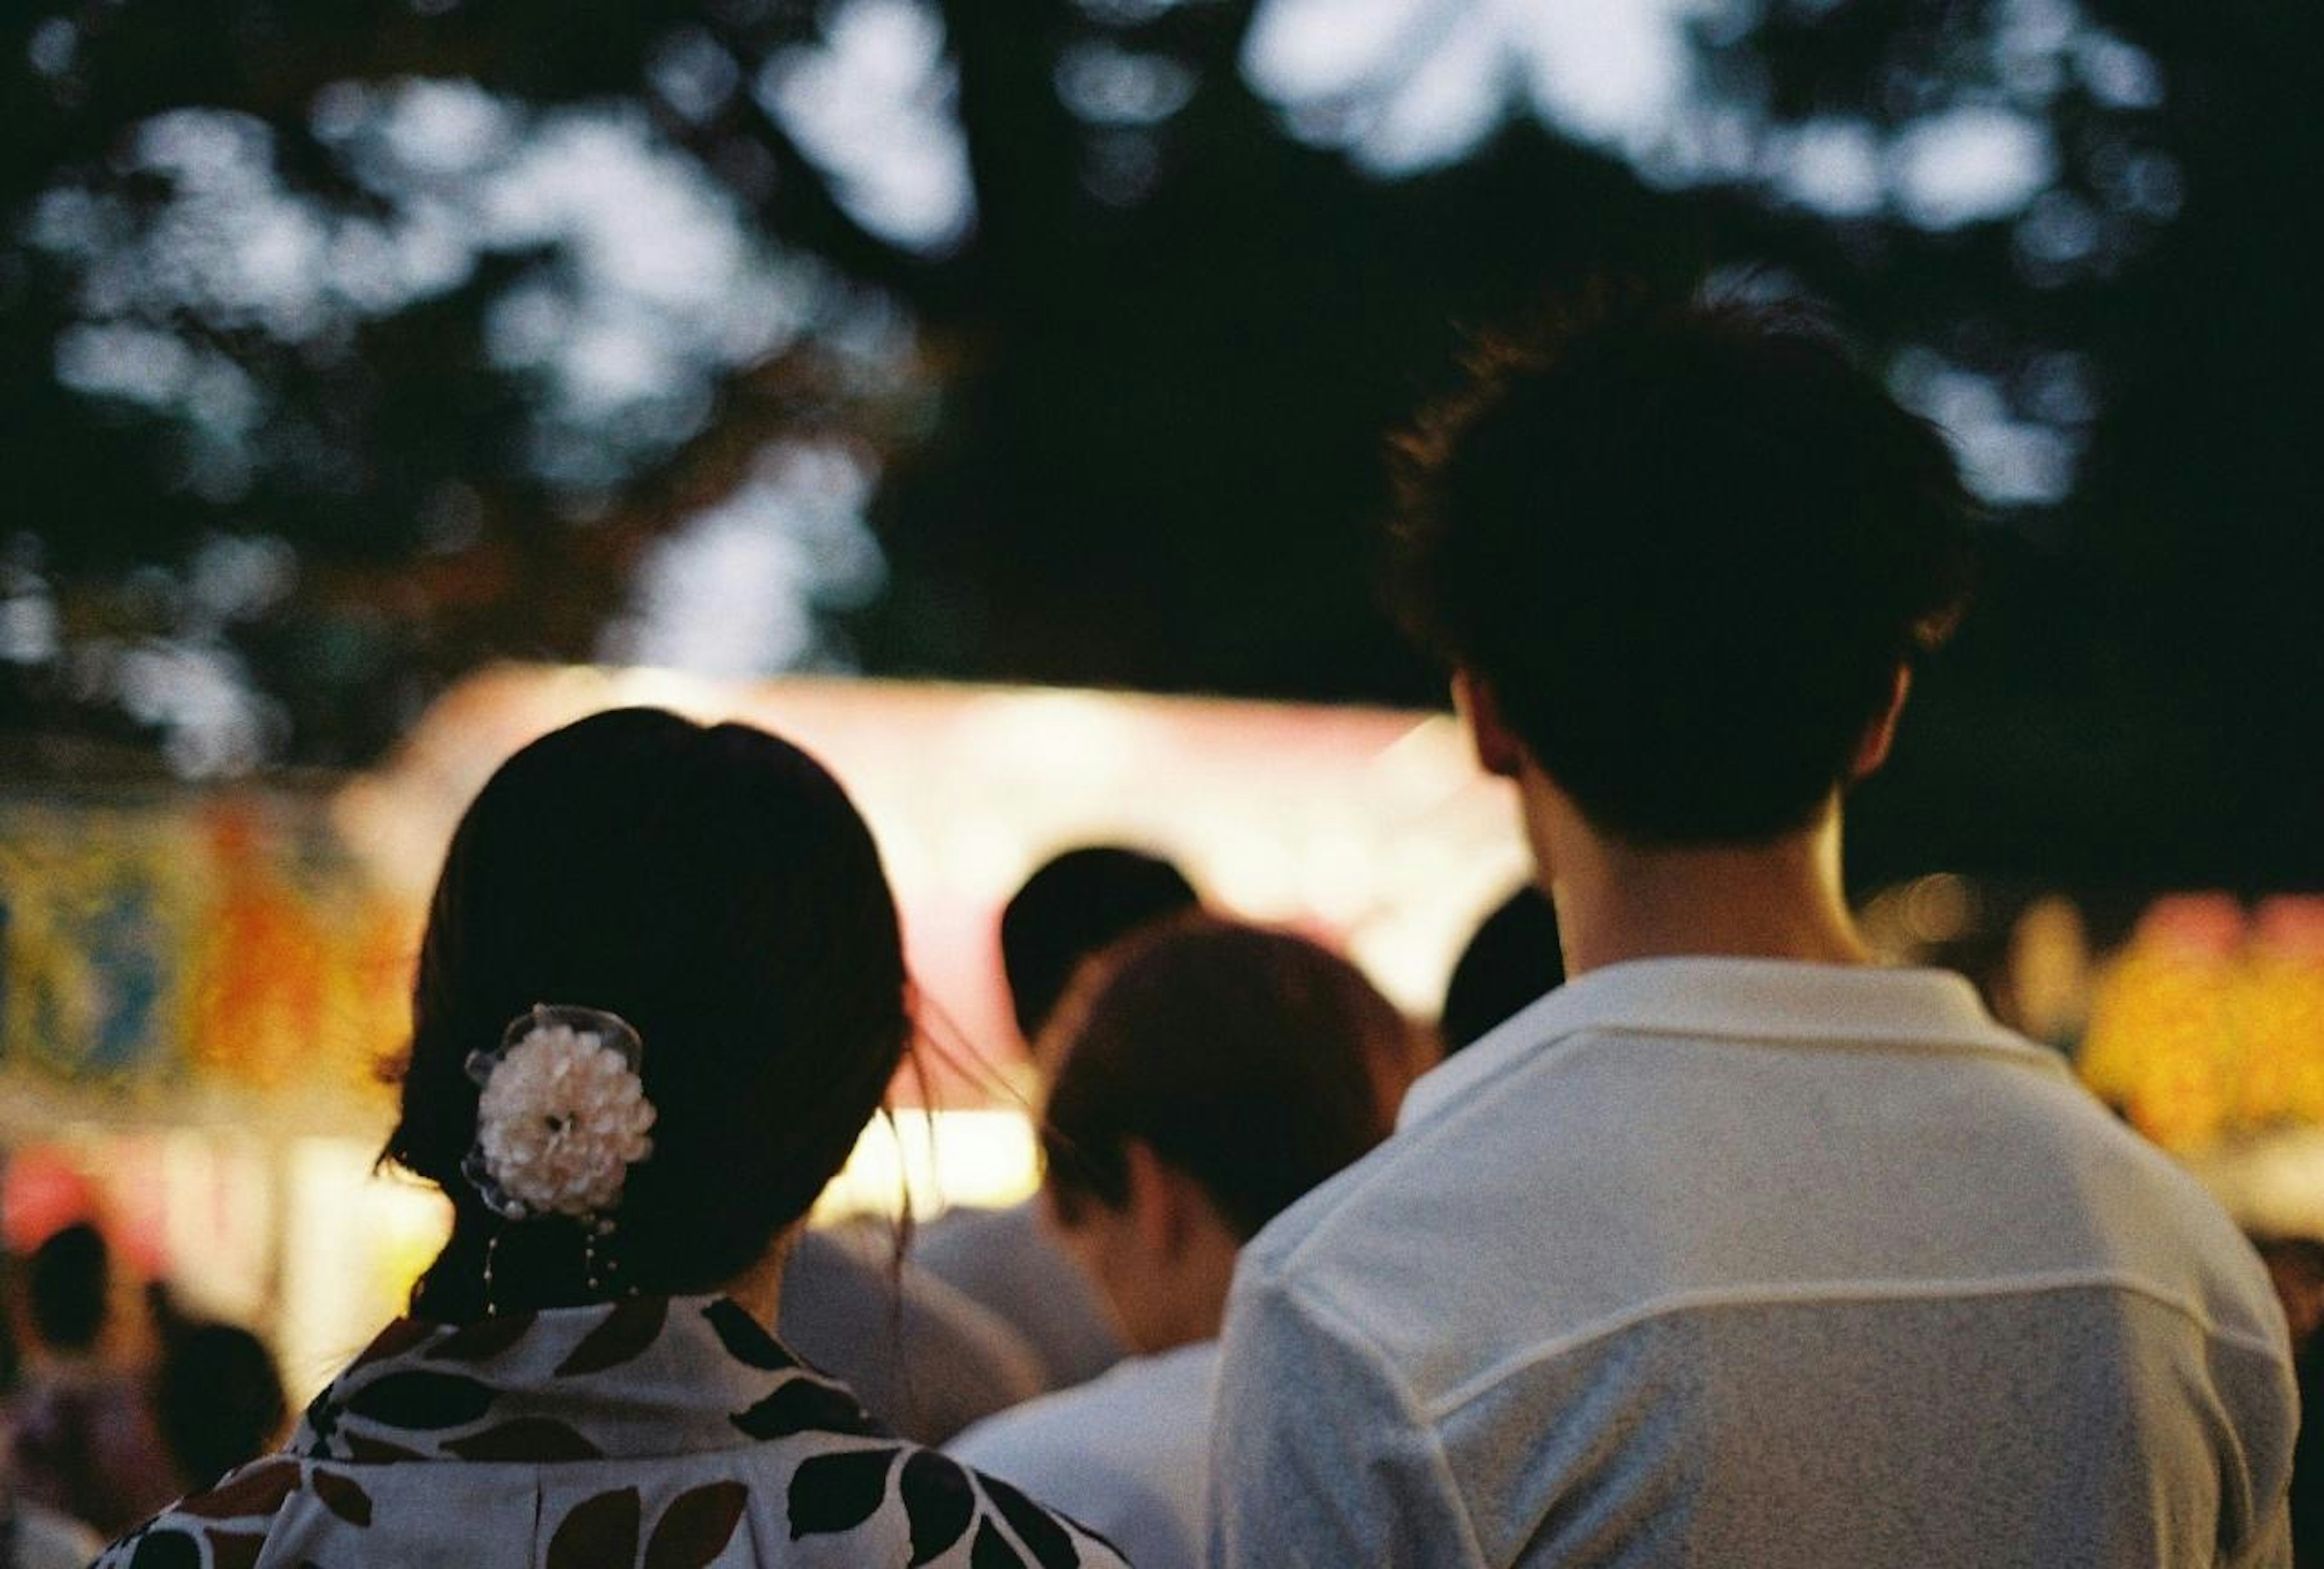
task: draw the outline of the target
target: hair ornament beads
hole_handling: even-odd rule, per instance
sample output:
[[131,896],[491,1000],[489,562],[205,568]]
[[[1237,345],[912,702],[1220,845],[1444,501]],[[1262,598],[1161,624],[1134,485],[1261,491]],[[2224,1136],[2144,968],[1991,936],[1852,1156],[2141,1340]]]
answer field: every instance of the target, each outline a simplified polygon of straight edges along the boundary
[[630,1168],[650,1158],[656,1110],[645,1094],[640,1070],[643,1045],[631,1025],[613,1013],[586,1007],[539,1004],[510,1023],[497,1048],[470,1053],[464,1066],[480,1088],[475,1141],[462,1164],[462,1172],[494,1214],[512,1222],[554,1214],[573,1219],[594,1235],[611,1233]]

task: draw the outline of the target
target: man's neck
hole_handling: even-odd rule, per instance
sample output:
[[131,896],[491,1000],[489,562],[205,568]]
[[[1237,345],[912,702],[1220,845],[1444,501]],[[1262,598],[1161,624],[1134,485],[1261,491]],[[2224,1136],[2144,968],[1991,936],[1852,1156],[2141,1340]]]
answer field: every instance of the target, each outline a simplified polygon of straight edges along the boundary
[[1643,848],[1609,838],[1590,826],[1566,802],[1527,789],[1526,808],[1537,848],[1552,880],[1566,971],[1570,976],[1632,959],[1688,955],[1759,957],[1835,964],[1868,964],[1872,959],[1846,906],[1841,881],[1840,815],[1836,800],[1810,827],[1764,844]]

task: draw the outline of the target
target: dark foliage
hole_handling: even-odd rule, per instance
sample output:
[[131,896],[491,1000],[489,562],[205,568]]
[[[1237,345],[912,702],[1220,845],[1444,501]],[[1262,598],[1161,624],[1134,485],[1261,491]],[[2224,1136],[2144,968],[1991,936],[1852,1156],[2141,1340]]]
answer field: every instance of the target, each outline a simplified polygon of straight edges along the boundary
[[[2059,167],[2041,217],[1918,228],[1889,210],[1836,219],[1736,183],[1672,183],[1522,116],[1445,168],[1385,180],[1293,134],[1238,69],[1250,0],[1100,5],[1074,0],[946,0],[940,8],[978,217],[964,244],[917,250],[878,234],[748,84],[845,9],[779,0],[386,4],[386,0],[41,0],[0,16],[0,462],[13,505],[0,530],[0,604],[53,605],[58,653],[0,665],[0,730],[150,745],[169,723],[122,697],[124,651],[188,645],[225,651],[267,701],[261,750],[286,761],[346,765],[376,755],[431,694],[486,657],[586,658],[651,542],[735,485],[770,437],[824,432],[873,457],[886,593],[838,618],[861,662],[874,669],[1415,701],[1435,687],[1375,608],[1368,540],[1385,496],[1380,437],[1443,382],[1462,332],[1609,265],[1670,281],[1752,263],[1829,300],[1886,363],[1923,349],[2085,445],[2079,482],[2061,500],[2009,510],[1986,540],[1980,602],[1953,651],[1925,675],[1894,768],[1860,801],[1855,873],[1868,879],[1939,863],[2055,878],[2276,885],[2324,881],[2324,837],[2310,829],[2324,645],[2309,633],[2324,564],[2313,465],[2319,325],[2301,224],[2320,137],[2298,75],[2324,42],[2316,8],[2240,0],[2192,11],[2144,0],[2085,0],[2088,17],[2161,64],[2160,101],[2126,106],[2070,78],[2041,102]],[[60,383],[58,343],[89,314],[87,269],[32,238],[44,192],[85,187],[150,218],[172,184],[131,155],[141,125],[188,105],[233,109],[265,130],[273,179],[316,210],[362,216],[383,204],[316,124],[327,88],[414,78],[469,78],[521,106],[630,105],[740,203],[756,236],[827,268],[837,311],[884,301],[914,325],[901,380],[862,376],[830,315],[762,357],[704,368],[711,402],[681,420],[663,408],[583,449],[613,467],[583,482],[542,463],[542,380],[490,353],[494,308],[513,291],[569,277],[568,251],[503,245],[426,300],[307,334],[233,313],[163,312],[150,324],[240,369],[255,392],[244,455],[228,464],[184,418]],[[1832,117],[1892,130],[1943,100],[2014,101],[1989,49],[2006,6],[1846,1],[1768,5],[1757,23],[1700,41],[1710,88],[1782,125]],[[1184,68],[1185,101],[1153,122],[1091,118],[1059,93],[1060,66],[1093,44]],[[217,537],[284,540],[299,566],[288,592],[251,605],[205,607],[193,563]],[[695,102],[668,89],[669,60],[720,56],[741,86]]]

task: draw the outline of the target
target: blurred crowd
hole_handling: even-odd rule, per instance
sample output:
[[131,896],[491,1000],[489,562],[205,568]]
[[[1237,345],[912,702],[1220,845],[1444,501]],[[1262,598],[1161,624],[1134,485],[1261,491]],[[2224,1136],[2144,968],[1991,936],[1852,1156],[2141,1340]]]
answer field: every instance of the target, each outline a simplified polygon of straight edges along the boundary
[[[1001,914],[1000,945],[1015,1018],[1038,1073],[1046,1186],[1008,1209],[954,1208],[916,1228],[862,1221],[802,1232],[790,1257],[778,1327],[782,1342],[844,1381],[896,1433],[949,1451],[1091,1523],[1147,1566],[1198,1565],[1217,1340],[1239,1246],[1277,1213],[1385,1137],[1406,1084],[1557,987],[1563,978],[1551,901],[1531,884],[1516,890],[1483,919],[1456,960],[1434,1026],[1405,1020],[1355,968],[1307,939],[1209,917],[1191,880],[1167,859],[1128,845],[1093,844],[1061,853],[1029,877]],[[281,1443],[290,1416],[271,1353],[248,1329],[186,1315],[164,1282],[139,1283],[119,1271],[98,1228],[69,1223],[6,1272],[5,1454],[0,1456],[0,1569],[81,1565],[114,1534]],[[2324,1397],[2324,1241],[2255,1234],[2292,1333],[2305,1406]],[[2301,1563],[2324,1551],[2324,1463],[2303,1436],[2292,1503]],[[1296,1129],[1310,1140],[1293,1158],[1268,1147]]]
[[66,1224],[7,1270],[0,1368],[6,1387],[0,1425],[0,1564],[31,1569],[86,1564],[106,1540],[179,1496],[198,1490],[280,1441],[289,1420],[284,1389],[271,1352],[256,1335],[240,1325],[188,1315],[163,1282],[140,1284],[118,1270],[105,1236],[94,1223]]
[[[1061,853],[1029,877],[1001,915],[1000,946],[1014,1015],[1038,1075],[1046,1189],[1009,1209],[954,1208],[914,1229],[866,1221],[803,1232],[790,1255],[778,1324],[782,1342],[846,1382],[896,1433],[952,1452],[1090,1522],[1147,1564],[1198,1564],[1210,1392],[1220,1324],[1239,1245],[1284,1207],[1384,1138],[1407,1084],[1555,985],[1560,975],[1550,901],[1527,885],[1486,918],[1457,962],[1437,1028],[1408,1022],[1355,967],[1307,938],[1210,917],[1189,877],[1167,859],[1128,845],[1095,844]],[[1,1569],[84,1564],[108,1538],[281,1443],[290,1421],[282,1382],[264,1343],[242,1326],[188,1315],[164,1282],[140,1282],[119,1265],[97,1224],[80,1220],[58,1230],[8,1271]]]

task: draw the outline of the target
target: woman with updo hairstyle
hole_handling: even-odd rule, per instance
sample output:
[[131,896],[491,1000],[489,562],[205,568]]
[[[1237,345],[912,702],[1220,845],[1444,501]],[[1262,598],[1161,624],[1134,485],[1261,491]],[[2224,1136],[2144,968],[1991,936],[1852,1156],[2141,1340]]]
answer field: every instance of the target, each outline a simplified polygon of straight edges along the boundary
[[878,1107],[914,1032],[897,912],[870,832],[840,785],[806,752],[759,729],[629,708],[586,718],[524,747],[489,780],[456,831],[432,903],[418,969],[400,1117],[383,1158],[439,1187],[452,1204],[452,1234],[396,1320],[313,1401],[284,1451],[251,1463],[116,1543],[99,1569],[296,1563],[702,1569],[710,1565],[1119,1565],[1109,1546],[1006,1485],[888,1435],[845,1387],[801,1364],[772,1334],[786,1246]]

